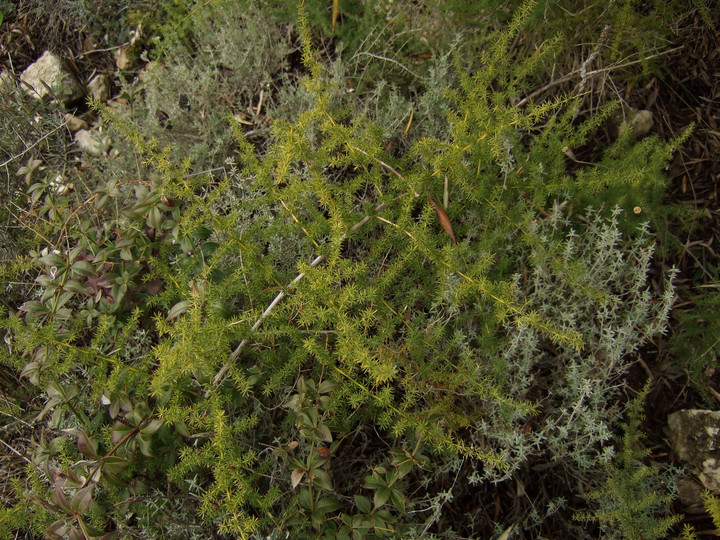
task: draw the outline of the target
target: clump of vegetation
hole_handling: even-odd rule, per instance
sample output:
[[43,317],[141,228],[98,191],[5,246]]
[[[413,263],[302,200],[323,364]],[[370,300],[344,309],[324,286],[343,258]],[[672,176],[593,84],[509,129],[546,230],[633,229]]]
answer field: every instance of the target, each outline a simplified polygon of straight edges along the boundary
[[642,463],[642,459],[648,457],[649,451],[637,449],[642,437],[643,406],[650,387],[649,380],[642,393],[630,402],[627,412],[627,421],[621,424],[623,431],[622,449],[617,458],[617,463],[608,464],[608,477],[598,489],[588,494],[588,498],[596,502],[599,508],[591,513],[580,514],[575,518],[602,523],[604,537],[637,540],[667,538],[671,528],[680,521],[681,517],[677,515],[659,515],[667,512],[667,507],[674,497],[674,477],[673,473],[661,474],[652,467]]
[[[611,431],[620,414],[617,391],[632,354],[648,337],[664,331],[674,296],[671,271],[659,297],[647,285],[654,246],[651,231],[633,209],[652,213],[664,184],[663,167],[678,144],[621,136],[594,165],[572,157],[612,112],[612,104],[584,120],[576,113],[581,93],[543,101],[529,100],[530,82],[561,49],[555,38],[529,56],[512,47],[536,5],[525,3],[475,60],[466,60],[456,43],[438,55],[422,76],[374,50],[387,27],[371,38],[346,37],[345,46],[358,48],[348,61],[324,59],[312,32],[320,4],[300,7],[297,23],[302,66],[286,64],[295,44],[288,30],[242,3],[218,1],[207,5],[171,4],[179,20],[193,23],[160,42],[165,52],[141,80],[123,81],[126,110],[91,103],[121,150],[119,158],[88,164],[88,180],[64,190],[33,161],[28,162],[28,224],[41,240],[28,248],[37,286],[19,309],[0,313],[0,326],[9,347],[0,349],[0,361],[38,388],[44,402],[35,421],[47,426],[16,489],[24,498],[2,510],[10,530],[41,530],[51,538],[172,537],[421,537],[430,531],[455,534],[441,517],[456,488],[510,481],[542,459],[564,469],[569,477],[592,478],[613,458]],[[500,515],[494,529],[537,528],[564,504],[556,498],[538,501],[547,511],[518,522]],[[627,440],[616,476],[637,457]],[[387,80],[398,68],[405,79]],[[454,473],[450,489],[441,479]]]
[[707,382],[720,367],[717,356],[720,352],[720,342],[718,338],[720,327],[720,295],[716,292],[708,292],[704,294],[697,294],[692,300],[692,309],[678,311],[677,316],[678,321],[682,326],[683,331],[675,335],[671,343],[671,348],[678,360],[678,364],[688,371],[690,379],[694,386],[708,403],[712,403],[712,397]]

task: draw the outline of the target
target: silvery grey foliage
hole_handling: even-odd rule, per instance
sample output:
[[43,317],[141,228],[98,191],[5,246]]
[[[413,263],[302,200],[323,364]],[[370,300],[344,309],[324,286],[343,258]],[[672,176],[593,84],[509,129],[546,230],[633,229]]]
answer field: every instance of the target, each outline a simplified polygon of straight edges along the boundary
[[651,336],[665,331],[669,312],[674,299],[673,279],[677,271],[668,271],[664,292],[657,299],[650,290],[648,277],[654,246],[646,225],[641,226],[634,241],[624,240],[619,225],[621,211],[618,207],[606,217],[599,211],[587,209],[587,226],[580,235],[571,228],[567,218],[558,207],[546,220],[533,220],[528,227],[531,248],[522,258],[528,272],[515,278],[516,301],[562,329],[581,333],[584,346],[580,349],[556,346],[527,326],[507,325],[508,341],[503,356],[507,372],[506,389],[512,398],[532,401],[537,407],[537,414],[530,417],[519,416],[511,421],[490,416],[476,427],[493,447],[510,458],[510,469],[501,471],[485,470],[485,478],[496,481],[506,478],[531,457],[541,457],[576,470],[586,470],[612,457],[611,426],[623,409],[617,399],[622,375],[635,358],[632,354]]

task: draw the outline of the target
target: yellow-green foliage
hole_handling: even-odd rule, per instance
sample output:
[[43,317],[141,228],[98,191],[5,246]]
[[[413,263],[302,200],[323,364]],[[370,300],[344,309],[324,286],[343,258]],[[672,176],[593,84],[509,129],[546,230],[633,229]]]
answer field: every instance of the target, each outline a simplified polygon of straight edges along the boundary
[[[705,509],[712,519],[713,523],[717,530],[720,530],[720,499],[708,490],[705,490],[702,495],[702,499]],[[683,528],[680,538],[682,540],[697,540],[697,536],[694,527],[686,523]]]

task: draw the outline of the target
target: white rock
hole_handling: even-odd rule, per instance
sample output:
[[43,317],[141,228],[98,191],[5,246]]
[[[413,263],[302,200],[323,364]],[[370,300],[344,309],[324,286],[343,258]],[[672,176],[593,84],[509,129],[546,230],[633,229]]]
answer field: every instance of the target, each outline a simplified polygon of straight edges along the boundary
[[80,130],[86,130],[89,128],[89,124],[84,120],[69,113],[65,113],[64,117],[66,121],[68,129],[73,132],[76,132]]
[[74,189],[74,184],[67,182],[67,178],[62,175],[57,175],[54,180],[50,181],[49,187],[55,191],[59,196],[65,194]]
[[49,95],[53,95],[60,101],[67,104],[81,98],[84,94],[83,89],[73,74],[67,68],[61,58],[50,51],[46,51],[38,61],[31,65],[21,74],[20,79],[30,90],[32,95],[41,99]]
[[115,58],[118,69],[123,70],[130,65],[129,50],[135,45],[142,35],[142,24],[139,24],[134,30],[130,32],[131,37],[130,41],[120,46],[115,52]]
[[119,70],[123,70],[128,66],[130,62],[128,54],[128,46],[120,46],[115,52],[114,54],[116,65]]
[[79,148],[83,151],[91,155],[99,156],[107,152],[111,144],[109,136],[101,134],[98,130],[79,130],[75,135],[74,139]]
[[682,410],[669,415],[667,433],[671,445],[678,459],[685,464],[690,471],[697,475],[706,488],[720,494],[720,445],[716,435],[720,424],[720,412],[707,410],[691,409],[689,410]]
[[632,138],[638,139],[647,135],[654,125],[654,120],[652,112],[645,110],[632,110],[629,119],[621,123],[619,131],[621,135],[629,128],[631,129]]
[[104,74],[100,74],[95,76],[88,84],[88,92],[96,100],[104,102],[108,100],[110,96],[110,80],[108,76]]

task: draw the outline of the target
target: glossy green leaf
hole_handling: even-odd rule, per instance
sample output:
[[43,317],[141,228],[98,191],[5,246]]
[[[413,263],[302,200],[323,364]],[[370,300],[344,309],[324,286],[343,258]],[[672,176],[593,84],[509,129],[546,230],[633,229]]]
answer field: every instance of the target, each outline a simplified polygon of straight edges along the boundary
[[87,293],[85,286],[76,280],[71,279],[67,280],[63,286],[63,290],[67,291],[71,293]]
[[66,266],[66,260],[58,254],[52,252],[40,258],[40,261],[47,266],[52,267],[60,268]]
[[324,489],[331,491],[333,490],[332,482],[329,475],[326,471],[319,469],[314,469],[310,472],[310,476],[315,478],[315,483],[320,485]]
[[387,502],[391,495],[391,490],[388,488],[383,486],[378,488],[375,492],[373,499],[374,508],[378,508],[382,506]]
[[154,454],[152,448],[152,440],[150,437],[140,434],[135,439],[142,454],[147,457],[152,457]]
[[316,505],[316,509],[321,512],[326,513],[333,512],[339,509],[341,506],[340,502],[332,498],[325,497],[318,500]]
[[147,421],[144,425],[140,427],[140,430],[143,435],[148,436],[152,435],[158,431],[163,424],[163,420],[159,419],[153,419]]
[[354,497],[355,504],[361,513],[367,514],[371,512],[372,508],[370,500],[366,497],[361,495],[356,494],[352,497]]
[[327,442],[332,442],[332,436],[331,432],[329,428],[326,424],[320,424],[317,429],[316,432],[318,436],[322,441]]
[[306,487],[300,490],[298,497],[298,501],[303,508],[310,509],[312,502],[309,491]]

